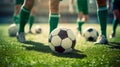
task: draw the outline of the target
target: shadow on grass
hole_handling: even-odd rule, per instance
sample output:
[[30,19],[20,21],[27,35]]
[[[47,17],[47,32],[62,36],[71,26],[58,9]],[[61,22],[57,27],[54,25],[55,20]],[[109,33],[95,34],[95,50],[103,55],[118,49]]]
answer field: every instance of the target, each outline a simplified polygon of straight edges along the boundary
[[[35,50],[36,51],[49,53],[51,52],[51,48],[50,50],[49,46],[45,45],[44,44],[39,42],[28,41],[24,44],[28,44],[23,46],[28,50]],[[30,46],[29,47],[29,45],[30,45]]]
[[72,52],[68,53],[56,53],[52,52],[50,48],[48,47],[50,46],[43,45],[45,44],[38,42],[28,41],[24,44],[28,44],[23,46],[24,47],[28,50],[33,50],[41,52],[49,53],[53,53],[51,54],[59,57],[75,58],[80,58],[81,59],[87,57],[87,56],[80,51],[78,50],[73,50]]
[[60,57],[73,58],[77,58],[82,59],[88,56],[84,54],[80,51],[78,50],[73,50],[72,52],[68,53],[51,53],[54,55]]
[[25,35],[40,35],[42,33],[31,33],[27,32],[29,33],[25,33]]
[[110,48],[115,49],[120,49],[120,43],[118,42],[111,42],[109,43],[110,47]]

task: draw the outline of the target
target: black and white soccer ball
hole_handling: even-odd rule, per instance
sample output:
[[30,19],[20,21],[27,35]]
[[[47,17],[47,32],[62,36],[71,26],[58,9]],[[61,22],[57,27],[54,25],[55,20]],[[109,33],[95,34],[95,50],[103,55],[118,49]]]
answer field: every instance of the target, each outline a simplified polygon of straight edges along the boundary
[[55,28],[57,29],[53,30],[49,36],[49,40],[48,38],[49,42],[49,47],[50,47],[52,51],[59,53],[67,53],[71,52],[74,48],[76,43],[76,38],[72,30],[71,29],[61,28]]
[[43,31],[42,30],[40,26],[36,26],[35,29],[35,33],[39,34]]
[[18,29],[17,25],[15,24],[11,24],[8,28],[8,32],[9,36],[13,37],[16,36]]
[[83,38],[84,36],[86,40],[89,41],[96,41],[99,35],[98,31],[94,28],[93,27],[89,27],[85,29],[83,33]]

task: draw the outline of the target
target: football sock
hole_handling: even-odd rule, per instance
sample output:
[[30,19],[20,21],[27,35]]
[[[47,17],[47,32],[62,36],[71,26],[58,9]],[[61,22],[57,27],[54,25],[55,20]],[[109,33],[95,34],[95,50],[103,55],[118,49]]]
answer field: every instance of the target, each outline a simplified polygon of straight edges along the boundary
[[34,19],[35,19],[33,15],[32,14],[29,18],[29,22],[28,20],[29,24],[29,31],[31,31],[34,21]]
[[112,23],[113,27],[113,32],[116,33],[116,29],[119,22],[119,20],[115,19],[113,21],[113,25]]
[[78,26],[78,30],[80,33],[81,35],[82,33],[82,25],[85,23],[82,21],[77,21]]
[[106,32],[107,24],[107,20],[108,12],[107,7],[99,7],[98,12],[97,10],[98,20],[99,24],[100,22],[101,35],[105,35],[106,37]]
[[59,20],[60,15],[58,14],[50,14],[49,19],[50,30],[49,33],[51,33],[56,27],[57,29],[57,27]]
[[24,7],[22,7],[20,11],[20,15],[19,22],[20,26],[19,27],[19,32],[24,32],[24,29],[25,25],[28,21],[30,13],[30,10],[29,10]]
[[18,15],[14,15],[13,18],[13,20],[15,24],[19,24],[19,16]]

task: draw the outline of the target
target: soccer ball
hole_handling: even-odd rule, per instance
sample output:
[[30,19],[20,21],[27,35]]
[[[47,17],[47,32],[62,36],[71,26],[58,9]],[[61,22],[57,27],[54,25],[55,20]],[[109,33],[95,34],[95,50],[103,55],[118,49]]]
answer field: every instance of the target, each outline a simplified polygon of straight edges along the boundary
[[49,36],[49,40],[48,38],[49,42],[49,47],[50,47],[52,51],[59,53],[66,53],[71,52],[74,48],[76,43],[76,39],[74,33],[73,34],[72,30],[64,28],[55,28],[57,29],[53,30]]
[[8,32],[9,36],[16,36],[18,29],[17,25],[15,24],[11,24],[8,28]]
[[96,29],[92,27],[89,27],[85,29],[83,33],[83,38],[84,36],[86,40],[89,41],[96,41],[96,39],[97,39],[99,35],[97,30]]
[[35,29],[35,33],[39,34],[40,32],[41,34],[42,30],[40,26],[36,26]]

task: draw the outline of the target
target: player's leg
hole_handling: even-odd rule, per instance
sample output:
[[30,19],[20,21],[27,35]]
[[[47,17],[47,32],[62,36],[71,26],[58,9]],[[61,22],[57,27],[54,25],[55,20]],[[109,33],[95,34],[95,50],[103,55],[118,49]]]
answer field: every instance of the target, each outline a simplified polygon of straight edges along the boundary
[[61,1],[57,0],[50,0],[49,5],[49,23],[50,29],[49,33],[50,33],[57,27],[59,20],[60,15],[59,14],[59,2]]
[[113,22],[112,26],[113,24],[112,32],[110,36],[110,38],[111,38],[115,37],[117,26],[120,21],[120,5],[119,7],[120,1],[116,2],[116,0],[113,4],[113,10],[114,18]]
[[29,33],[32,33],[32,27],[35,19],[34,15],[30,15],[29,19],[28,23],[29,21]]
[[35,20],[35,16],[37,9],[36,10],[36,5],[38,1],[35,1],[34,6],[31,11],[31,15],[30,15],[29,19],[28,23],[29,21],[29,32],[27,32],[32,34],[33,33],[32,30],[33,24]]
[[107,7],[106,0],[96,0],[97,2],[97,13],[98,21],[100,25],[101,34],[98,39],[96,43],[105,44],[107,44],[108,43],[106,33],[107,25],[107,21],[108,11]]
[[24,29],[25,25],[28,21],[30,13],[34,3],[34,0],[25,0],[23,6],[20,11],[20,25],[19,32],[24,32]]
[[19,22],[19,12],[22,5],[24,1],[25,0],[15,0],[15,8],[14,13],[13,20],[15,23],[16,24],[20,23]]
[[78,36],[79,38],[82,34],[82,30],[84,23],[86,23],[88,19],[88,15],[83,15],[83,17],[80,21],[79,19],[77,20],[78,26]]
[[[82,8],[82,0],[78,0],[76,1],[77,3],[78,15],[77,22],[78,28],[77,26],[78,32],[80,32],[81,35],[82,31],[82,26],[84,23],[82,20],[83,15]],[[79,34],[78,33],[78,35],[79,35]]]
[[18,41],[23,42],[27,41],[25,39],[25,35],[24,30],[25,26],[28,21],[30,13],[34,3],[34,0],[25,0],[23,5],[20,11],[20,18],[19,25],[20,23],[19,27],[18,36],[17,37]]
[[36,11],[35,7],[33,7],[31,13],[30,17],[29,18],[29,22],[28,20],[29,24],[29,32],[27,33],[32,33],[32,27],[35,20],[35,15]]
[[78,32],[78,36],[82,34],[82,25],[84,24],[84,20],[83,22],[81,17],[81,20],[80,17],[84,15],[83,14],[82,12],[79,12],[78,17],[80,18],[77,18],[77,23],[78,27],[77,28]]
[[87,22],[88,18],[88,0],[84,0],[84,5],[82,11],[83,9],[83,16],[82,21]]
[[83,23],[86,23],[88,19],[88,0],[84,0],[84,3],[82,11],[83,9],[83,18],[82,19]]
[[78,26],[78,30],[80,33],[81,35],[82,33],[82,25],[87,21],[88,15],[87,17],[88,13],[88,2],[87,1],[89,0],[77,0],[77,5],[79,14],[78,12],[78,16],[77,22]]

